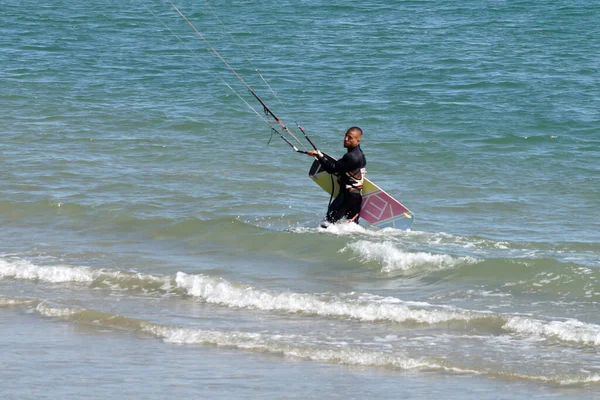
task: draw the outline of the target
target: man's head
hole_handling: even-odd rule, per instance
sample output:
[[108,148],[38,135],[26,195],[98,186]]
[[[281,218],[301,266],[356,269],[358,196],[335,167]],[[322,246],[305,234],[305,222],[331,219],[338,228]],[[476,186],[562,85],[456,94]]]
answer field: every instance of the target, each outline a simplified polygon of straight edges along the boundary
[[363,134],[362,130],[358,127],[354,126],[354,127],[349,128],[346,133],[344,139],[344,147],[347,148],[353,148],[359,145],[362,138]]

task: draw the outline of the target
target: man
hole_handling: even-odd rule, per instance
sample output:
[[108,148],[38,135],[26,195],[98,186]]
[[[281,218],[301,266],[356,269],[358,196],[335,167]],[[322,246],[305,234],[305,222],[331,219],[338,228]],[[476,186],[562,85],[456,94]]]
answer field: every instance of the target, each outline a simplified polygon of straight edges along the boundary
[[366,159],[360,147],[360,144],[363,134],[362,130],[358,127],[351,127],[346,132],[344,138],[344,147],[348,150],[340,160],[334,160],[326,157],[318,150],[311,150],[307,152],[308,155],[316,157],[325,171],[331,174],[337,175],[340,186],[340,190],[338,195],[330,205],[327,212],[326,219],[329,223],[335,223],[344,217],[358,224],[362,201],[362,188],[366,171]]

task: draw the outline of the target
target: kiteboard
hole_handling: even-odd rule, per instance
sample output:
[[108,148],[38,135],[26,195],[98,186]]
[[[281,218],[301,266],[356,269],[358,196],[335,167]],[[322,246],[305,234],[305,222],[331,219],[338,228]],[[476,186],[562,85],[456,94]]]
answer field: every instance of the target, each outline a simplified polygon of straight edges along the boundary
[[[380,229],[388,227],[397,229],[406,230],[410,229],[414,220],[414,214],[402,204],[365,177],[362,192],[362,203],[360,217],[372,225]],[[336,175],[333,176],[323,169],[319,161],[315,159],[309,171],[309,176],[323,189],[335,198],[339,192],[340,188]],[[334,158],[325,153],[324,156],[334,160]]]

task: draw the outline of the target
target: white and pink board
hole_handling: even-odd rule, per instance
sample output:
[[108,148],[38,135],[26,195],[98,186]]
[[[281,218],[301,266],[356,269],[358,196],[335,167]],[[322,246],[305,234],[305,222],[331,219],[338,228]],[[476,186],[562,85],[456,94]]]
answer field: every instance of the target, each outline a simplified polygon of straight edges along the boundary
[[[414,214],[402,204],[369,180],[365,179],[362,192],[363,198],[360,216],[361,218],[377,228],[384,228],[389,227],[397,229],[406,230],[410,229],[414,220]],[[323,170],[318,160],[315,160],[310,168],[309,175],[316,183],[328,193],[336,197],[340,189],[337,177],[330,174]],[[326,157],[333,158],[330,156],[325,154]]]

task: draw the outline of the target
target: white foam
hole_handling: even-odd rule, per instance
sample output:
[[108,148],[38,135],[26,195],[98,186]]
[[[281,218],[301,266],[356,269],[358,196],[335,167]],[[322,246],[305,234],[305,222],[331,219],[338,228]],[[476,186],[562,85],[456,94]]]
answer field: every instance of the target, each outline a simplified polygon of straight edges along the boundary
[[89,268],[85,267],[49,266],[38,266],[26,260],[16,260],[12,261],[0,260],[0,278],[9,278],[31,280],[40,280],[53,283],[68,282],[90,282],[100,275],[101,271],[95,271]]
[[559,384],[564,385],[571,385],[585,383],[595,383],[600,382],[600,374],[591,374],[591,375],[583,377],[584,378],[565,379],[559,380]]
[[[466,321],[490,315],[480,312],[474,312],[443,306],[434,307],[426,303],[420,304],[407,303],[395,298],[384,298],[367,294],[356,295],[352,294],[311,294],[287,292],[273,292],[230,282],[226,280],[202,275],[189,275],[178,271],[175,280],[176,288],[210,303],[233,307],[292,313],[306,313],[324,316],[351,318],[363,321],[388,321],[399,322],[412,321],[425,324],[433,324],[457,320]],[[162,283],[162,290],[171,291],[171,278],[134,273],[96,270],[85,267],[37,266],[25,260],[6,261],[0,260],[0,278],[9,277],[20,279],[41,280],[54,283],[63,282],[77,282],[90,283],[96,279],[107,277],[117,280],[116,287],[120,288],[118,280],[134,278]]]
[[351,235],[358,233],[362,233],[364,234],[370,232],[356,223],[339,223],[337,224],[330,224],[325,227],[327,228],[317,228],[320,230],[329,233],[342,236]]
[[383,265],[382,272],[389,272],[401,270],[404,271],[416,268],[433,268],[437,270],[454,268],[458,265],[475,263],[479,261],[471,257],[455,257],[444,254],[435,254],[424,252],[410,252],[399,249],[391,241],[379,242],[372,242],[364,240],[360,240],[349,244],[344,247],[341,252],[351,251],[358,255],[363,262],[369,262],[374,261]]
[[28,299],[10,298],[2,296],[0,296],[0,307],[6,307],[24,305],[31,304],[36,302],[36,300],[32,299]]
[[339,223],[337,224],[330,224],[325,227],[318,227],[314,228],[308,227],[293,227],[289,228],[289,232],[300,233],[327,233],[339,236],[351,236],[375,238],[387,238],[389,239],[397,237],[404,237],[408,235],[410,231],[404,231],[392,228],[374,229],[370,229],[354,223]]
[[504,329],[521,334],[535,335],[544,337],[553,338],[569,342],[580,343],[586,345],[600,346],[600,325],[584,323],[574,319],[570,319],[563,321],[553,321],[547,322],[524,317],[511,317],[503,327]]
[[210,344],[220,346],[225,346],[249,350],[281,354],[286,357],[299,358],[315,361],[350,365],[390,367],[402,369],[433,369],[450,370],[454,372],[475,373],[475,371],[462,370],[455,368],[449,368],[430,361],[416,359],[397,354],[393,354],[346,347],[329,349],[306,345],[291,344],[287,341],[279,341],[276,336],[256,333],[236,332],[224,332],[163,326],[148,324],[142,329],[145,331],[163,339],[166,343],[187,344]]
[[84,310],[77,308],[57,307],[51,306],[44,302],[40,302],[35,309],[35,311],[44,316],[50,317],[54,317],[65,318],[82,312]]
[[396,298],[394,302],[388,299],[365,301],[360,298],[354,299],[344,299],[331,295],[320,295],[285,292],[280,293],[261,290],[252,287],[234,284],[223,279],[218,279],[200,275],[189,275],[179,271],[176,276],[176,285],[190,295],[198,297],[209,303],[219,304],[231,307],[250,308],[268,311],[280,311],[292,313],[297,313],[301,312],[325,316],[331,316],[349,318],[365,321],[392,321],[396,322],[413,321],[420,323],[433,324],[455,320],[465,321],[480,317],[485,314],[450,308],[442,309],[414,309],[409,307]]
[[[517,378],[529,381],[552,382],[563,385],[600,382],[599,374],[584,375],[567,379],[561,376],[541,376],[512,373],[499,373],[489,370],[479,371],[459,366],[451,366],[442,361],[414,358],[401,354],[384,351],[379,351],[357,348],[347,345],[338,345],[334,347],[324,343],[314,344],[305,343],[301,337],[284,337],[282,341],[280,335],[272,335],[260,333],[236,332],[223,332],[219,331],[172,327],[162,325],[148,324],[141,328],[146,332],[163,339],[166,343],[183,344],[205,344],[230,347],[247,350],[280,354],[286,357],[329,363],[360,366],[396,368],[406,370],[439,370],[459,374],[486,374],[494,376]],[[389,335],[379,341],[396,341],[397,337],[393,335]]]
[[171,277],[160,276],[156,276],[134,272],[95,270],[91,268],[82,266],[42,266],[36,265],[26,260],[17,259],[8,261],[0,259],[0,278],[10,278],[28,280],[36,280],[53,283],[75,282],[80,283],[91,283],[100,278],[108,278],[116,281],[112,286],[113,289],[120,289],[119,281],[130,279],[136,279],[141,281],[162,283],[159,289],[167,292],[172,289]]

